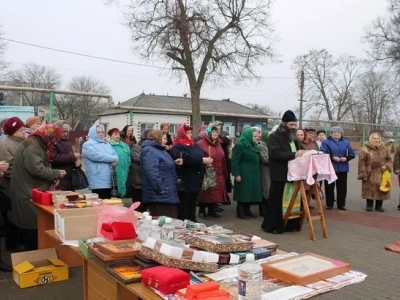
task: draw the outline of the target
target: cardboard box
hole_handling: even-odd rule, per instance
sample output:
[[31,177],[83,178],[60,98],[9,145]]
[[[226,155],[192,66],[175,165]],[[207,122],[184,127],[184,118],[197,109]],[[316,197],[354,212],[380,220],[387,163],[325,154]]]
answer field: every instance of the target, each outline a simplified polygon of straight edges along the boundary
[[96,237],[97,231],[97,223],[98,213],[95,208],[74,208],[70,209],[58,209],[54,210],[55,230],[56,235],[63,241],[71,240],[75,240],[86,239]]
[[10,254],[13,268],[13,279],[17,284],[21,288],[36,286],[69,279],[69,271],[68,267],[65,263],[58,259],[55,248],[44,249],[24,252],[14,253]]

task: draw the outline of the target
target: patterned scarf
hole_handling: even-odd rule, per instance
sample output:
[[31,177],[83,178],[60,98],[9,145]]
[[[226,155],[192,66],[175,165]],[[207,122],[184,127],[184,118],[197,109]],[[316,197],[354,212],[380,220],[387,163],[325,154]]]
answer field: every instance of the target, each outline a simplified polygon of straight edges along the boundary
[[47,167],[50,166],[53,152],[53,146],[61,137],[64,132],[64,130],[63,129],[58,127],[51,124],[47,124],[39,127],[36,131],[32,132],[29,136],[33,136],[38,137],[39,142],[46,148],[46,162],[45,164]]

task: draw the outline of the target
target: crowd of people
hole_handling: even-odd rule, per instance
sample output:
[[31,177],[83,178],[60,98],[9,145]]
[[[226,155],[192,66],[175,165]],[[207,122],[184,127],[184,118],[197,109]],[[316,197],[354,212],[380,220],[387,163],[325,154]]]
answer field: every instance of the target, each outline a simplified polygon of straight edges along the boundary
[[[296,217],[290,219],[284,227],[283,217],[288,207],[294,188],[294,183],[287,180],[288,162],[311,150],[319,151],[330,156],[338,180],[330,184],[324,182],[327,210],[333,209],[335,202],[339,210],[346,211],[347,184],[350,160],[355,158],[355,153],[340,126],[332,126],[327,137],[326,131],[312,128],[297,129],[297,118],[290,109],[283,114],[280,124],[264,131],[257,127],[246,126],[233,139],[222,128],[222,122],[216,121],[197,129],[198,136],[194,137],[194,129],[186,124],[181,125],[172,138],[169,123],[162,123],[159,130],[144,130],[137,142],[132,126],[126,125],[123,129],[113,128],[106,133],[102,125],[95,125],[90,128],[87,136],[81,138],[81,151],[76,151],[68,138],[70,127],[66,122],[61,120],[51,124],[45,124],[36,116],[23,121],[16,117],[1,121],[0,152],[0,205],[6,249],[12,252],[37,249],[37,209],[30,201],[33,189],[48,190],[73,190],[72,179],[73,170],[80,167],[83,159],[90,190],[104,200],[112,197],[131,198],[133,202],[140,201],[139,212],[149,211],[154,216],[165,215],[175,218],[196,222],[200,219],[221,218],[222,205],[231,204],[230,194],[233,190],[237,218],[248,220],[260,216],[264,217],[261,227],[265,231],[276,234],[300,229],[300,219]],[[400,151],[396,151],[394,163],[379,133],[372,133],[359,152],[358,179],[362,180],[362,197],[366,202],[366,210],[383,212],[383,200],[390,199],[390,190],[384,192],[380,188],[382,172],[389,171],[400,175]],[[301,212],[301,202],[298,196],[295,202],[292,212]],[[9,270],[8,266],[1,262],[0,270]]]

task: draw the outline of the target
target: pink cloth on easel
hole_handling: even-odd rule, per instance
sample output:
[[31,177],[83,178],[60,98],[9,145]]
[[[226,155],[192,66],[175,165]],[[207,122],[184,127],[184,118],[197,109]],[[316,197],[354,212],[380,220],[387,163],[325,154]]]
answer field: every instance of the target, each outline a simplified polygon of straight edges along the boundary
[[288,181],[294,181],[305,180],[307,184],[311,185],[315,183],[314,175],[317,174],[316,182],[317,181],[327,180],[329,184],[333,182],[337,179],[336,173],[331,162],[329,154],[317,154],[313,155],[303,156],[297,158],[293,160],[288,162],[288,173],[287,177]]

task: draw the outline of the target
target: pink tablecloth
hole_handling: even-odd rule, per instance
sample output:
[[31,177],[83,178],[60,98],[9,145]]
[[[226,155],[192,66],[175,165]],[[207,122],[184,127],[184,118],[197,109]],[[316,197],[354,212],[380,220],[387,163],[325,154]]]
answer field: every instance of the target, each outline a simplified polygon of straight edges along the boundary
[[334,182],[337,178],[336,174],[328,154],[317,154],[315,155],[311,155],[299,157],[289,162],[288,167],[288,173],[287,177],[288,181],[292,181],[305,180],[307,184],[311,185],[315,183],[313,175],[317,174],[316,180],[319,181],[326,180],[330,183]]

